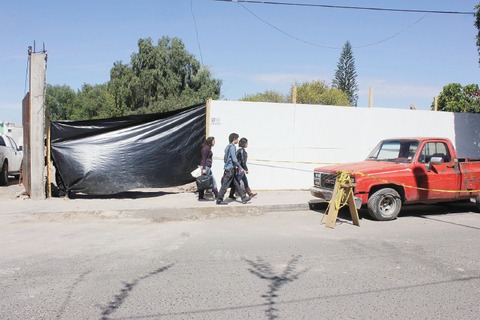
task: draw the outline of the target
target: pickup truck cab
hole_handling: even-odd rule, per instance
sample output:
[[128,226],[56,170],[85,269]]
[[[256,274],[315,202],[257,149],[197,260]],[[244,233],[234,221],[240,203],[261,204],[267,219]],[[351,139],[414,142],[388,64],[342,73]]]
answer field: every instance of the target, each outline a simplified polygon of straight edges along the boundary
[[310,190],[311,194],[326,201],[330,201],[335,183],[337,174],[342,171],[347,171],[355,185],[354,190],[355,204],[357,208],[366,207],[370,215],[377,220],[391,220],[396,218],[403,205],[419,203],[433,203],[475,199],[478,207],[480,204],[480,159],[457,158],[456,152],[450,140],[445,138],[422,138],[402,138],[383,140],[374,148],[365,161],[321,167],[314,169],[314,185]]
[[15,176],[18,179],[21,173],[22,164],[23,158],[23,152],[21,147],[18,147],[14,140],[9,136],[4,134],[0,134],[0,185],[8,185],[8,177],[11,175]]

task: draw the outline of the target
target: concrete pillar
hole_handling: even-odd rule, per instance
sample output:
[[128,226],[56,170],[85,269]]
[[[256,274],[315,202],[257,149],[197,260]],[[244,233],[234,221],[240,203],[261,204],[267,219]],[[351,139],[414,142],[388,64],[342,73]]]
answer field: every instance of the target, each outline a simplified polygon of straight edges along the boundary
[[45,199],[46,195],[45,184],[46,183],[44,170],[45,166],[45,113],[46,77],[46,67],[47,57],[46,53],[30,53],[30,79],[29,102],[30,106],[29,111],[30,127],[27,134],[29,134],[29,152],[26,152],[30,159],[26,160],[31,164],[27,167],[29,172],[25,172],[29,177],[30,187],[26,188],[29,193],[30,198],[36,200],[41,199]]

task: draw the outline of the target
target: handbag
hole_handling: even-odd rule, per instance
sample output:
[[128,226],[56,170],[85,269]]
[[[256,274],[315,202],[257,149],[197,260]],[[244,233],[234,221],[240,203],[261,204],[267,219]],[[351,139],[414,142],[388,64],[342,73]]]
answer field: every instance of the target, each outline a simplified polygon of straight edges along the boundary
[[191,175],[195,178],[196,178],[202,175],[202,167],[197,167],[196,169],[191,172]]
[[212,187],[212,176],[210,175],[200,175],[200,176],[196,178],[197,191],[202,191],[208,189]]

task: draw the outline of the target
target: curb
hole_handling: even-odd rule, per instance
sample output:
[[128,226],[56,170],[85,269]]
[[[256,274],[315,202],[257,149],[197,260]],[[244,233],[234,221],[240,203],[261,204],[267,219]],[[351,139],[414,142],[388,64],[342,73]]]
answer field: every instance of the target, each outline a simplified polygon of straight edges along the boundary
[[66,222],[70,221],[85,222],[89,220],[106,221],[119,220],[137,222],[145,221],[158,222],[207,219],[225,217],[261,215],[270,212],[278,212],[308,210],[311,197],[307,191],[303,190],[277,191],[264,191],[261,197],[256,198],[247,204],[227,199],[228,205],[217,206],[215,201],[198,202],[196,194],[189,192],[166,192],[157,190],[152,193],[132,193],[127,196],[118,198],[79,198],[75,199],[59,198],[51,198],[44,200],[34,200],[22,198],[10,199],[2,202],[2,209],[0,213],[0,219],[4,222],[26,221],[51,222]]
[[301,211],[309,209],[309,203],[299,203],[295,204],[254,205],[207,206],[209,207],[176,207],[178,208],[166,207],[131,209],[93,210],[72,210],[52,212],[24,212],[6,213],[1,215],[2,220],[15,221],[30,221],[49,222],[72,221],[101,220],[107,221],[116,220],[138,222],[144,221],[155,222],[182,221],[207,219],[227,217],[250,216],[262,215],[271,212]]

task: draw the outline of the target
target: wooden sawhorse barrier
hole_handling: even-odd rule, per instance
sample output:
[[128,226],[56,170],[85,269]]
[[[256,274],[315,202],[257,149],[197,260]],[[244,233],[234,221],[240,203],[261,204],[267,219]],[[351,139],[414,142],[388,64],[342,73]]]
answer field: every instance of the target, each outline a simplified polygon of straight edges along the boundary
[[351,182],[350,175],[347,171],[342,171],[337,174],[336,180],[332,196],[327,209],[327,216],[326,227],[331,228],[335,227],[338,214],[339,211],[343,206],[348,205],[352,219],[353,225],[359,226],[359,217],[358,212],[355,205],[353,191],[355,184]]

